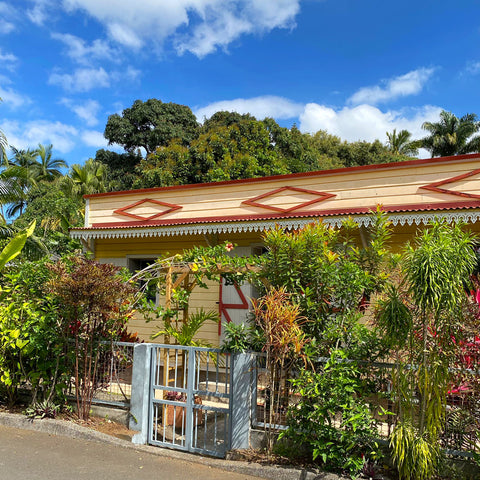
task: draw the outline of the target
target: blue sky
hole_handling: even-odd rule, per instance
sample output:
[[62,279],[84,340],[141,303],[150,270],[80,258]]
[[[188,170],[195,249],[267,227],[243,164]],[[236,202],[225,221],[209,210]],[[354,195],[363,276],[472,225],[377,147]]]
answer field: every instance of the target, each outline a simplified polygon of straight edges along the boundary
[[0,0],[0,126],[13,146],[23,148],[52,143],[57,157],[64,158],[68,164],[82,163],[100,148],[108,147],[102,133],[109,114],[121,112],[137,99],[157,98],[190,106],[200,120],[221,109],[252,113],[259,119],[270,116],[286,127],[295,123],[303,131],[312,133],[322,128],[347,140],[386,140],[385,131],[407,128],[418,138],[422,135],[421,124],[425,121],[436,121],[442,108],[460,115],[480,112],[480,1],[425,0],[394,2],[377,0]]

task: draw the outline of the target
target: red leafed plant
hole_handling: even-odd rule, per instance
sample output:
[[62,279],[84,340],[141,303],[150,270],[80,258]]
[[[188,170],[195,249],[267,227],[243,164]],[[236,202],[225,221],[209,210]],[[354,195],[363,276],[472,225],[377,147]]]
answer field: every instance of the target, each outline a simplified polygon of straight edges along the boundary
[[110,264],[104,264],[82,257],[73,257],[57,261],[49,267],[54,276],[48,283],[47,288],[57,299],[61,307],[65,335],[72,340],[74,348],[74,377],[78,416],[84,420],[88,419],[94,392],[99,387],[96,378],[98,366],[104,350],[109,347],[105,342],[117,340],[131,314],[131,307],[135,290],[120,273],[120,269]]

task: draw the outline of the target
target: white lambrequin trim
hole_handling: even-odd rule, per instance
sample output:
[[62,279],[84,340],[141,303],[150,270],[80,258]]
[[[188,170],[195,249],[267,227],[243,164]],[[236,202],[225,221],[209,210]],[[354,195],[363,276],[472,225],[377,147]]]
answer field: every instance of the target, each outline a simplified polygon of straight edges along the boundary
[[[110,229],[104,228],[96,230],[72,230],[70,234],[71,238],[83,239],[140,238],[203,234],[247,232],[263,231],[273,229],[277,226],[287,229],[298,229],[318,219],[314,217],[302,218],[267,220],[257,221],[183,225],[142,228],[120,228]],[[395,225],[414,225],[426,224],[436,218],[446,220],[450,223],[456,221],[462,221],[466,223],[475,223],[480,221],[480,210],[456,211],[449,211],[394,213],[388,215],[389,220]],[[347,216],[333,216],[331,217],[320,217],[323,222],[334,227],[339,227]],[[372,215],[352,215],[350,217],[360,226],[371,226]]]

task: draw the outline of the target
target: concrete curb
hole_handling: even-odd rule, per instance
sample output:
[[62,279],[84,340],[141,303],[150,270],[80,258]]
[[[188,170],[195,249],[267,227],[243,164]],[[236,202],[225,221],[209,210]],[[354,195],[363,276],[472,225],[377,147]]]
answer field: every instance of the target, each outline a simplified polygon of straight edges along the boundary
[[219,469],[263,478],[281,480],[347,480],[335,474],[309,471],[305,469],[292,468],[279,466],[265,466],[249,462],[218,459],[162,448],[145,445],[136,445],[132,443],[67,421],[51,419],[31,420],[23,415],[0,412],[0,425],[19,429],[39,431],[52,435],[65,436],[90,441],[100,442],[165,457],[173,458],[192,463],[196,463]]

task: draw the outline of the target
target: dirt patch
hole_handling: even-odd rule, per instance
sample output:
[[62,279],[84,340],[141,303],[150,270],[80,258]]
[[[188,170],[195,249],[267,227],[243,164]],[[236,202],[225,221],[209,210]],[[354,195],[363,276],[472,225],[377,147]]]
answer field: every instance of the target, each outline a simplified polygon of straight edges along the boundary
[[86,421],[81,420],[74,415],[70,415],[66,419],[74,422],[85,427],[89,428],[114,437],[129,441],[131,441],[132,437],[138,432],[130,430],[124,425],[105,418],[93,417]]

